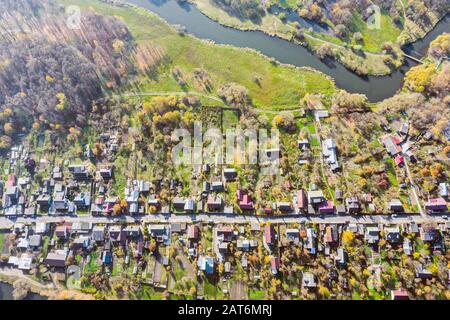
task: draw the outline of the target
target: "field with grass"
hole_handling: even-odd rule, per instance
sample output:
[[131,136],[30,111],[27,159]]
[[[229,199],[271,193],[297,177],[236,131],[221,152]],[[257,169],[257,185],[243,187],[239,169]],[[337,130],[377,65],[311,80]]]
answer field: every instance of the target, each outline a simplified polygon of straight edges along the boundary
[[[297,107],[300,99],[307,93],[321,93],[330,97],[336,90],[333,80],[326,75],[307,68],[299,68],[277,64],[253,50],[214,44],[208,41],[201,40],[189,35],[181,35],[157,16],[149,11],[141,8],[115,7],[98,1],[76,0],[59,0],[64,5],[78,4],[83,10],[93,10],[100,14],[120,17],[127,25],[138,43],[151,43],[164,49],[167,57],[166,62],[160,68],[156,77],[141,76],[129,90],[137,92],[197,91],[206,94],[217,96],[216,92],[223,84],[233,82],[245,86],[248,90],[254,106],[260,108],[281,110]],[[199,68],[205,70],[210,78],[211,85],[208,91],[198,84],[193,77],[193,71]],[[172,77],[171,71],[175,66],[180,70],[186,83],[182,86]],[[256,77],[261,81],[255,81]]]

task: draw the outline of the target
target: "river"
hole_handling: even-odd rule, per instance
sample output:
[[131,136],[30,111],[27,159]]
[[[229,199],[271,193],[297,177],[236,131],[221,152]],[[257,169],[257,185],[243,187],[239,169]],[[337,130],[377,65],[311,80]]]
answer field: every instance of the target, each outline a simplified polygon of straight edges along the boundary
[[[405,65],[389,76],[377,77],[373,76],[361,77],[348,70],[341,64],[335,61],[322,61],[303,47],[282,39],[270,36],[258,31],[243,31],[223,26],[207,17],[198,10],[196,6],[188,3],[179,3],[174,0],[127,0],[127,2],[149,9],[170,23],[185,26],[188,32],[199,38],[212,40],[217,43],[252,48],[283,63],[289,64],[300,67],[307,66],[320,71],[334,78],[337,86],[353,93],[364,93],[370,101],[375,102],[385,99],[394,95],[397,91],[402,86],[404,75],[408,69],[417,64],[409,60],[405,60]],[[405,51],[416,56],[423,55],[426,51],[428,45],[437,35],[450,30],[450,20],[448,14],[425,38],[411,45],[405,47]]]
[[[0,283],[0,301],[3,300],[13,300],[12,291],[13,293],[13,286],[9,284],[1,282]],[[24,300],[48,300],[45,298],[35,293],[30,292]]]

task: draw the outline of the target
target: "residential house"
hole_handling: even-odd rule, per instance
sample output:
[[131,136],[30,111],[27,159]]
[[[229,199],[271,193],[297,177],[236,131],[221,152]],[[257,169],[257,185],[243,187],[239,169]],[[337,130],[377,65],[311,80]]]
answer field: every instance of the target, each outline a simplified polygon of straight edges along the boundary
[[309,143],[308,139],[300,139],[302,140],[298,140],[298,148],[302,150],[305,150],[310,147],[310,143]]
[[106,181],[112,178],[113,174],[113,169],[110,167],[106,167],[108,168],[104,168],[100,169],[100,176]]
[[335,172],[336,171],[340,169],[340,166],[337,159],[337,151],[336,144],[335,140],[331,139],[327,139],[322,142],[322,154],[326,163],[330,166],[331,171]]
[[162,242],[168,239],[168,230],[166,225],[158,224],[152,224],[147,226],[148,233],[151,237],[155,238],[157,242]]
[[346,214],[347,212],[346,206],[343,204],[340,204],[336,205],[336,213],[339,214]]
[[274,245],[275,243],[275,233],[273,225],[269,224],[268,226],[266,223],[264,230],[264,238],[267,245]]
[[439,241],[441,239],[441,235],[438,229],[426,229],[422,227],[421,229],[420,227],[420,237],[423,242],[426,242],[431,243]]
[[51,197],[47,194],[40,194],[36,200],[36,202],[41,208],[44,207],[48,207],[50,205],[51,201]]
[[337,188],[335,190],[335,199],[338,201],[342,201],[343,199],[343,191],[341,189]]
[[312,205],[313,206],[317,206],[326,201],[322,190],[312,190],[308,192],[308,203]]
[[306,231],[306,236],[305,247],[309,252],[311,254],[316,254],[317,250],[316,243],[316,237],[315,230],[312,228],[307,228]]
[[117,225],[112,225],[114,226],[110,226],[108,231],[108,235],[111,242],[124,242],[126,239],[126,234],[122,227],[123,226]]
[[400,230],[398,225],[390,227],[385,227],[384,229],[385,237],[386,241],[387,241],[392,244],[396,244],[400,243],[401,239],[401,237]]
[[389,155],[393,157],[400,153],[401,153],[402,149],[400,145],[402,141],[399,137],[391,135],[384,136],[381,140],[387,151]]
[[327,243],[325,244],[330,245],[337,244],[338,240],[338,233],[337,226],[335,225],[330,225],[326,226],[324,234],[324,243]]
[[185,232],[186,228],[186,224],[184,223],[172,223],[171,226],[171,232],[174,233],[181,233]]
[[211,190],[214,192],[220,192],[224,191],[224,186],[222,181],[220,180],[216,180],[211,182]]
[[403,242],[403,250],[406,255],[412,255],[412,244],[410,239],[406,237],[404,237]]
[[296,242],[300,240],[300,231],[298,229],[294,228],[289,228],[291,229],[286,229],[286,237],[288,241],[292,242]]
[[307,272],[303,272],[302,283],[302,287],[305,288],[309,289],[310,288],[315,288],[317,285],[315,281],[315,278],[313,273]]
[[90,195],[86,192],[81,192],[77,194],[74,199],[73,202],[77,207],[83,209],[83,208],[87,208],[90,206],[91,202]]
[[348,197],[350,198],[346,198],[346,203],[347,211],[352,214],[354,213],[358,213],[360,210],[360,206],[359,199],[356,197]]
[[42,242],[42,236],[40,234],[36,234],[29,237],[29,247],[36,249],[41,246]]
[[320,214],[333,214],[335,211],[334,202],[330,200],[328,201],[326,201],[320,204],[318,208]]
[[339,247],[337,250],[337,254],[335,258],[336,263],[337,263],[341,266],[345,266],[347,262],[348,256],[347,252],[343,247]]
[[283,202],[277,202],[277,208],[281,211],[285,212],[289,212],[292,211],[292,207],[291,203],[286,201],[281,201]]
[[105,238],[106,227],[104,226],[97,225],[93,227],[92,234],[91,236],[93,241],[98,242],[103,242]]
[[391,200],[388,205],[390,213],[391,212],[403,212],[404,210],[403,206],[400,200],[395,198],[396,199],[391,199]]
[[46,258],[44,260],[44,264],[45,264],[50,267],[63,268],[66,266],[66,262],[67,254],[66,252],[62,250],[58,250],[58,251],[48,253]]
[[189,240],[198,241],[199,233],[199,227],[196,225],[190,225],[188,228],[188,233],[187,235]]
[[253,210],[253,202],[251,197],[243,192],[242,190],[237,190],[237,199],[241,210]]
[[431,198],[433,199],[429,199],[425,206],[428,212],[444,212],[448,211],[447,205],[445,199],[441,198]]
[[180,210],[184,210],[184,208],[186,201],[184,198],[179,197],[175,197],[172,202],[173,208],[176,209]]
[[127,237],[130,238],[138,238],[141,234],[141,229],[139,225],[127,225],[124,229],[125,232]]
[[449,196],[448,183],[440,183],[439,186],[439,192],[440,196],[444,198],[448,198]]
[[223,201],[222,197],[217,195],[217,196],[209,194],[207,202],[208,211],[216,211],[221,209],[223,205]]
[[222,241],[229,242],[233,240],[233,230],[231,226],[225,226],[218,228],[216,232],[217,232],[217,238]]
[[271,270],[272,274],[276,275],[280,266],[280,259],[278,257],[272,256],[270,258],[270,262]]
[[60,239],[66,239],[68,238],[70,233],[71,227],[70,225],[64,224],[65,225],[60,225],[55,228],[55,236],[59,238]]
[[74,180],[79,180],[77,181],[85,180],[89,179],[90,175],[87,169],[84,165],[70,165],[68,168],[71,173]]
[[366,227],[364,237],[364,239],[367,243],[372,244],[377,244],[379,240],[379,228],[377,227]]
[[77,221],[73,222],[71,230],[72,233],[81,234],[85,234],[90,233],[91,229],[92,229],[92,225],[90,222],[84,221]]
[[49,232],[50,227],[49,223],[41,222],[36,222],[35,233],[38,234],[45,234]]
[[189,198],[185,200],[184,211],[188,213],[193,213],[194,211],[195,206],[195,202],[193,198]]
[[224,179],[227,181],[234,181],[237,177],[237,171],[233,168],[224,168],[223,173]]
[[304,189],[300,189],[297,193],[297,207],[301,212],[305,212],[307,210],[308,202],[306,192]]
[[395,290],[391,290],[391,299],[394,300],[409,300],[409,296],[407,290],[403,289],[399,289]]

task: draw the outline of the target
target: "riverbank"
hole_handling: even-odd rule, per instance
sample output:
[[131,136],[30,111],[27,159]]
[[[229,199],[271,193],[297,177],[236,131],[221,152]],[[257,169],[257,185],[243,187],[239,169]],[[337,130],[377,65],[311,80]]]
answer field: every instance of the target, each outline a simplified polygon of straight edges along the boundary
[[[268,13],[262,18],[261,23],[257,24],[249,20],[243,20],[232,16],[217,6],[213,5],[210,0],[188,0],[191,4],[196,6],[202,13],[212,20],[222,25],[244,31],[260,31],[268,35],[280,38],[303,46],[314,53],[323,45],[329,46],[331,50],[330,55],[349,70],[361,76],[383,76],[391,74],[396,69],[400,68],[405,63],[399,46],[394,46],[394,55],[379,52],[358,50],[353,49],[352,45],[348,45],[330,36],[326,36],[312,32],[307,29],[303,29],[304,42],[299,42],[293,36],[295,29],[293,26],[282,21],[275,15]],[[382,28],[387,29],[386,24]]]
[[13,296],[12,294],[14,289],[13,286],[14,282],[20,279],[24,279],[29,286],[29,292],[24,300],[46,300],[46,298],[42,295],[43,291],[43,285],[37,283],[31,279],[23,275],[19,275],[20,271],[19,270],[11,269],[0,268],[0,290],[1,294],[0,296],[0,300],[13,300]]
[[0,288],[2,295],[0,296],[0,300],[12,300],[13,286],[14,282],[20,279],[25,280],[29,288],[29,292],[27,296],[24,300],[95,300],[92,295],[83,293],[75,290],[69,290],[62,286],[57,288],[52,284],[43,284],[38,282],[23,274],[20,270],[2,267],[0,270]]
[[[73,0],[60,0],[61,4],[68,5],[72,4],[80,6],[82,10],[93,10],[99,14],[121,17],[130,30],[136,42],[156,45],[163,49],[166,55],[165,63],[158,71],[158,79],[144,76],[137,79],[138,91],[143,92],[163,92],[194,91],[217,96],[217,90],[227,83],[235,83],[243,86],[247,89],[255,107],[261,109],[275,109],[280,110],[298,108],[300,101],[306,93],[315,94],[322,94],[330,99],[337,90],[333,78],[308,66],[298,66],[281,63],[252,48],[241,48],[228,44],[217,44],[213,39],[207,40],[198,38],[194,35],[179,32],[165,21],[166,17],[161,17],[145,7],[137,6],[150,2],[145,1],[134,3],[130,6],[115,6],[99,1]],[[208,89],[194,76],[201,68],[208,78]],[[178,69],[184,82],[182,85],[171,75],[174,68]],[[180,8],[176,2],[165,3]],[[198,30],[211,31],[207,27]],[[185,16],[177,16],[181,21]],[[198,13],[205,19],[209,19]]]

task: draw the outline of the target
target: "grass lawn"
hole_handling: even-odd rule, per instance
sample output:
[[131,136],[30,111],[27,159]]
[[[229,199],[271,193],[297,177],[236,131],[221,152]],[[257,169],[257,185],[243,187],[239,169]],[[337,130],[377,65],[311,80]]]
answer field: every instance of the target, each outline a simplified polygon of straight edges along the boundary
[[398,182],[397,177],[395,171],[395,165],[392,158],[390,158],[386,160],[387,168],[388,171],[387,172],[389,182],[392,186],[397,187],[398,187]]
[[[213,44],[188,35],[181,36],[155,15],[144,9],[115,7],[97,1],[77,0],[59,0],[63,4],[68,5],[73,4],[78,5],[84,10],[91,8],[101,14],[119,16],[126,23],[134,37],[139,42],[146,43],[150,42],[164,48],[169,62],[160,68],[160,74],[157,80],[146,78],[141,79],[140,90],[145,92],[158,91],[182,91],[182,89],[169,73],[176,66],[181,70],[187,84],[184,88],[191,90],[202,91],[193,79],[192,73],[194,69],[201,67],[208,73],[212,84],[211,94],[215,94],[216,90],[222,85],[229,82],[233,82],[243,85],[248,89],[254,105],[260,108],[277,109],[291,108],[298,105],[300,99],[307,93],[322,93],[329,96],[336,90],[332,80],[323,74],[311,70],[273,64],[266,58],[252,50],[241,49],[227,46]],[[257,75],[261,80],[259,85],[253,80]]]
[[97,252],[91,252],[90,255],[90,261],[85,266],[85,271],[91,273],[98,271],[100,268],[101,267],[98,261],[99,255],[99,253]]
[[264,300],[265,296],[265,291],[263,290],[253,290],[253,289],[249,291],[249,299],[252,300]]
[[136,299],[137,300],[162,300],[163,296],[162,292],[158,291],[155,290],[152,286],[146,285],[141,285],[140,290],[129,296]]
[[223,110],[222,119],[222,125],[223,131],[224,131],[231,128],[235,128],[237,123],[239,121],[237,112],[232,110]]
[[[383,43],[388,42],[396,43],[397,38],[401,32],[400,28],[392,21],[391,17],[387,14],[382,13],[381,18],[381,25],[380,29],[369,29],[366,21],[364,21],[360,15],[354,14],[352,19],[355,30],[360,32],[363,39],[361,43],[363,50],[370,52],[377,53],[381,52]],[[353,39],[353,44],[359,44],[354,41]]]
[[3,252],[4,240],[6,236],[6,233],[0,232],[0,253],[2,253]]
[[222,291],[220,287],[220,284],[216,284],[212,283],[207,279],[205,279],[204,282],[204,295],[209,299],[221,299],[222,295]]

